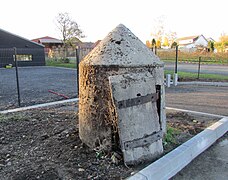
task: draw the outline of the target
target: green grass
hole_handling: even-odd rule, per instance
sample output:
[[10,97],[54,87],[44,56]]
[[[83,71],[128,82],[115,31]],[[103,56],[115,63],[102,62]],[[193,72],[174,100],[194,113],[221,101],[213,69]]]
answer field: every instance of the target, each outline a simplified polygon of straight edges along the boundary
[[[210,80],[221,81],[228,80],[228,76],[223,75],[209,74],[200,74],[200,76],[199,76],[201,80],[206,79],[204,80],[212,79]],[[198,73],[184,72],[179,71],[178,73],[178,77],[180,78],[187,79],[197,79],[198,77]],[[165,75],[168,74],[172,74],[170,75],[174,74],[174,72],[170,70],[165,70]]]
[[48,60],[47,62],[46,60],[46,66],[62,67],[69,68],[76,68],[76,64],[74,63],[69,62],[71,63],[65,63],[57,61],[52,61]]

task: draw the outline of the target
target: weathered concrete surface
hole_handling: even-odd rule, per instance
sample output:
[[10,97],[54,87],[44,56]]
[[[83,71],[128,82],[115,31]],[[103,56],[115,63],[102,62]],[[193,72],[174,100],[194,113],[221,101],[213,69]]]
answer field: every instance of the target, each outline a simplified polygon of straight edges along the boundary
[[[159,89],[162,101],[164,100],[164,94],[163,77],[164,73],[163,69],[164,63],[160,61],[158,57],[151,52],[132,32],[123,25],[119,25],[103,40],[80,62],[79,69],[79,115],[79,134],[82,141],[92,148],[100,147],[100,148],[109,150],[113,144],[117,144],[118,140],[117,117],[115,106],[113,103],[108,78],[111,76],[133,73],[137,73],[148,72],[154,77],[154,85],[160,85]],[[159,113],[160,117],[158,123],[162,124],[164,133],[165,127],[165,106],[164,102],[160,102],[159,105],[160,112]]]
[[157,67],[155,66],[163,67],[164,63],[153,53],[148,49],[142,41],[141,41],[127,28],[124,25],[120,24],[101,41],[85,58],[83,63],[94,65],[118,66],[123,67],[137,67],[150,66]]
[[[124,155],[124,160],[126,164],[135,164],[145,160],[151,160],[159,155],[163,152],[162,139],[162,133],[161,124],[159,123],[159,119],[157,105],[157,98],[153,102],[151,98],[143,102],[142,98],[147,96],[149,94],[154,94],[156,97],[155,78],[148,72],[144,73],[126,74],[122,75],[110,76],[109,79],[112,92],[112,97],[114,101],[117,114],[118,122],[118,127],[121,146],[122,151]],[[135,99],[139,104],[128,107],[121,108],[124,106],[120,103],[127,103],[126,101]]]

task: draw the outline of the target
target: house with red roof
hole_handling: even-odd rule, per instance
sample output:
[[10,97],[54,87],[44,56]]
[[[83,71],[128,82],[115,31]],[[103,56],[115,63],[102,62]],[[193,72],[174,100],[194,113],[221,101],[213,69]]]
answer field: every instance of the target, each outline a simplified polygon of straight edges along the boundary
[[44,37],[39,38],[35,39],[32,39],[31,41],[41,44],[45,46],[45,55],[48,56],[51,51],[56,48],[59,48],[63,46],[63,42],[60,40],[52,37],[46,36]]

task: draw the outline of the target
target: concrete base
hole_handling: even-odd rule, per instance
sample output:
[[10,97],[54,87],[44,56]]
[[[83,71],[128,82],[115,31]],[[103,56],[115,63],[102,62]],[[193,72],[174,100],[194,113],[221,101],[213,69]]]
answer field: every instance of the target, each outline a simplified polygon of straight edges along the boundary
[[173,82],[174,86],[177,86],[178,82],[178,74],[175,73],[173,78]]
[[172,75],[168,74],[166,76],[166,86],[169,87],[170,87],[171,83],[171,76]]

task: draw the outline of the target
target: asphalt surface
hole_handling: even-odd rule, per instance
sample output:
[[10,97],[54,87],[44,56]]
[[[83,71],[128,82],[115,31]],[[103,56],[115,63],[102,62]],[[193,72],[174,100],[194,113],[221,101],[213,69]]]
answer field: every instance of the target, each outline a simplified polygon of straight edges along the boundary
[[[200,67],[200,72],[206,74],[210,74],[227,75],[228,77],[228,65],[213,65],[201,64]],[[178,71],[189,72],[198,73],[198,64],[192,64],[182,63],[178,63]],[[174,70],[175,64],[174,62],[170,63],[171,62],[165,62],[165,70]]]
[[[25,106],[54,101],[66,99],[64,97],[60,96],[54,94],[49,92],[49,90],[62,94],[69,97],[69,98],[73,98],[77,97],[77,81],[76,70],[72,69],[59,68],[53,67],[20,67],[18,70],[19,77],[19,81],[21,100],[21,106]],[[10,109],[18,107],[18,101],[16,81],[15,68],[9,69],[0,68],[0,110]]]
[[228,133],[225,134],[227,135],[225,135],[209,148],[197,157],[188,165],[183,169],[175,176],[171,179],[176,180],[223,180],[227,180],[228,174]]
[[214,114],[228,116],[228,87],[209,86],[195,85],[177,85],[176,87],[174,86],[169,87],[171,88],[166,88],[166,106],[176,108],[184,109],[188,110],[197,111]]

